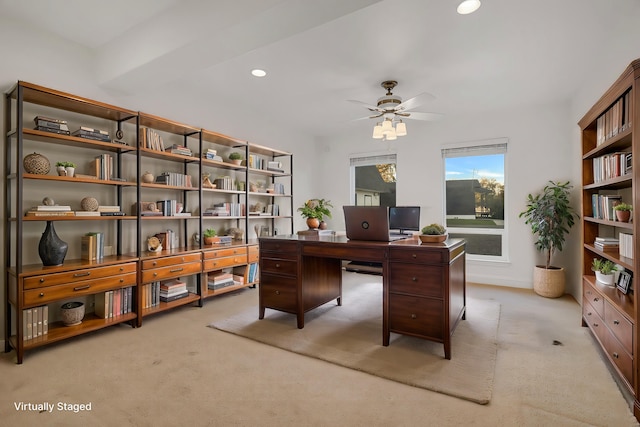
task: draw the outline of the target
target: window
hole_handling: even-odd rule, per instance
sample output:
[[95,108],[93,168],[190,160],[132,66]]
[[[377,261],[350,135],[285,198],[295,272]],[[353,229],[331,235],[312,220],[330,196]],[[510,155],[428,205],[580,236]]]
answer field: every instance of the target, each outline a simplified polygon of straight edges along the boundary
[[442,149],[445,175],[445,222],[450,236],[464,238],[467,242],[466,248],[468,259],[483,260],[507,261],[505,210],[505,166],[507,147],[506,139],[500,139],[473,143],[465,146]]
[[350,173],[351,177],[351,199],[354,205],[383,206],[387,206],[391,207],[396,205],[396,155],[386,153],[383,155],[373,155],[358,157],[352,157],[350,160],[351,169]]

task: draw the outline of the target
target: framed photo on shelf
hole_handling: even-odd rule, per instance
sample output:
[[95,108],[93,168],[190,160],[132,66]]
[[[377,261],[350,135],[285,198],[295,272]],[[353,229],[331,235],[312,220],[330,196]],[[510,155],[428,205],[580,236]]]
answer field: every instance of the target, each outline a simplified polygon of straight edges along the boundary
[[624,294],[628,293],[631,287],[631,283],[632,277],[630,273],[626,271],[622,271],[619,273],[618,280],[616,286],[618,290]]

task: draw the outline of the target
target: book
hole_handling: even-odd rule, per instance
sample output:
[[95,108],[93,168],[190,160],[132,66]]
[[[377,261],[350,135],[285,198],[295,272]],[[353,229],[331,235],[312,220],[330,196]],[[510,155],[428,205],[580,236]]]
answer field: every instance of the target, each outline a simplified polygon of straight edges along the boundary
[[48,333],[48,311],[49,313],[48,306],[46,305],[42,307],[43,309],[43,335],[47,335]]
[[81,237],[81,259],[88,260],[92,261],[97,259],[97,237],[94,235],[85,235]]
[[58,129],[40,126],[36,126],[34,129],[36,130],[53,133],[67,135],[71,134],[68,130]]
[[105,319],[109,317],[109,300],[108,291],[96,294],[95,295],[94,299],[95,311],[94,313],[97,317]]
[[23,340],[29,340],[33,338],[33,329],[32,325],[33,311],[30,307],[29,309],[22,310],[24,315],[23,321],[25,330]]
[[185,297],[189,295],[188,289],[184,291],[184,292],[170,296],[165,296],[159,295],[159,300],[163,302],[169,302],[177,300]]
[[67,124],[67,121],[65,120],[57,119],[39,115],[34,117],[34,122],[36,123],[39,121],[45,121],[60,124]]
[[68,205],[37,205],[39,206],[35,206],[32,210],[39,211],[70,211],[71,209],[72,208]]
[[96,211],[75,211],[75,216],[100,216],[100,212]]
[[100,216],[125,216],[125,213],[121,211],[117,212],[114,212],[109,211],[105,212],[99,212]]
[[32,211],[30,210],[25,213],[25,216],[36,216],[40,217],[55,216],[75,216],[75,212],[73,211]]

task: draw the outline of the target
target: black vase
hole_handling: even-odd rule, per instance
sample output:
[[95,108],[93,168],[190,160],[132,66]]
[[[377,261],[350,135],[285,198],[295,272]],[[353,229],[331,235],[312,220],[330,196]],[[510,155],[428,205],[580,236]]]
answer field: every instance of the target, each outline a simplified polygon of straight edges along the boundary
[[38,249],[40,257],[44,266],[55,266],[62,265],[68,249],[68,244],[60,239],[56,233],[52,221],[48,221],[39,243]]

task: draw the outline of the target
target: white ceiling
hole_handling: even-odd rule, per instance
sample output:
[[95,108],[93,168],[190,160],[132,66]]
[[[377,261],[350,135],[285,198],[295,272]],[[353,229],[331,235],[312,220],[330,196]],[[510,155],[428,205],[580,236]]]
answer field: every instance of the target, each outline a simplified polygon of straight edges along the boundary
[[[597,51],[610,48],[612,30],[632,16],[640,17],[640,3],[636,0],[482,0],[482,7],[473,15],[461,16],[455,12],[458,0],[65,0],[0,0],[0,13],[16,21],[47,31],[90,49],[95,57],[96,81],[102,88],[136,96],[166,88],[226,106],[226,110],[246,116],[257,115],[279,121],[311,136],[326,135],[327,129],[356,128],[370,129],[373,123],[351,120],[368,115],[366,108],[347,102],[350,98],[373,104],[384,92],[379,83],[388,78],[400,82],[394,93],[406,99],[426,91],[437,97],[415,110],[443,113],[447,116],[568,100],[581,84],[581,71],[594,65]],[[250,75],[251,68],[264,68],[269,74],[260,80]]]

